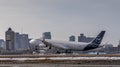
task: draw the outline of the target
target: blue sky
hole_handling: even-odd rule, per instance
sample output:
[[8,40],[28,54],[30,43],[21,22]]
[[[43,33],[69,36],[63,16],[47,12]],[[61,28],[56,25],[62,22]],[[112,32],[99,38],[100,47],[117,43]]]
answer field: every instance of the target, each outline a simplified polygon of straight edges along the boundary
[[49,31],[52,32],[53,39],[61,40],[65,40],[67,41],[69,36],[72,35],[76,35],[76,37],[80,35],[80,33],[85,33],[86,36],[95,36],[102,30],[106,30],[106,34],[103,43],[111,43],[115,45],[118,45],[118,41],[120,40],[120,34],[119,30],[120,26],[120,0],[0,0],[0,38],[5,38],[4,35],[4,33],[7,29],[9,27],[13,28],[14,31],[19,32],[27,33],[29,34],[31,38],[39,38],[41,37],[43,32]]

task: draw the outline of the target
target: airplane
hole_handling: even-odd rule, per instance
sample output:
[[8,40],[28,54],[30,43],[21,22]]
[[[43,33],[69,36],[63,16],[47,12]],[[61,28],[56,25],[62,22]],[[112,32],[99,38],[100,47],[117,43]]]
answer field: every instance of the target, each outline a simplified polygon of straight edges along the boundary
[[[48,39],[44,39],[44,36],[42,41],[41,39],[41,41],[47,46],[45,47],[49,47],[50,50],[52,48],[50,47],[59,48],[57,49],[65,50],[65,53],[73,51],[86,51],[98,48],[102,47],[104,46],[100,46],[101,43],[103,38],[106,31],[101,31],[96,38],[92,40],[92,41],[88,43],[74,42],[69,42],[57,41]],[[58,50],[58,52],[59,52],[59,51]]]

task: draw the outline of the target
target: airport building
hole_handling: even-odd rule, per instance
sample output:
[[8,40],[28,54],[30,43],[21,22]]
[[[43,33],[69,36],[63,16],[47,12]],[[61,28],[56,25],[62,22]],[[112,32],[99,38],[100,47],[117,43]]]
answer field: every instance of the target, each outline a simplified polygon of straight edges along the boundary
[[69,37],[69,41],[73,41],[74,43],[75,39],[75,35],[74,37],[73,35]]
[[87,43],[93,40],[95,38],[93,37],[88,37],[84,36],[83,32],[82,35],[81,33],[79,37],[78,35],[78,42],[86,42]]
[[47,39],[51,39],[51,32],[44,32],[43,35],[44,38]]

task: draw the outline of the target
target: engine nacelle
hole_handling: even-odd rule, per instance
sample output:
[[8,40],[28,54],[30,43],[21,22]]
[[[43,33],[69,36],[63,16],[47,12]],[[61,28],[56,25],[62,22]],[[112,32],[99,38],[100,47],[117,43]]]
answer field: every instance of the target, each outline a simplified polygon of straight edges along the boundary
[[41,39],[33,39],[29,41],[31,49],[35,50],[36,49],[40,50],[41,49],[45,48],[46,46],[45,47],[44,42],[43,44]]

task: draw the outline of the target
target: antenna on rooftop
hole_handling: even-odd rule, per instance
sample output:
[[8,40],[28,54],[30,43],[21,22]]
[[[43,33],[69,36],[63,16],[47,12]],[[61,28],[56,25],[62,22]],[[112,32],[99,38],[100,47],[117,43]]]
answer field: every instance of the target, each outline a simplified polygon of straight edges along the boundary
[[119,39],[119,44],[117,45],[120,45],[120,41]]
[[23,34],[23,26],[21,29],[21,34]]

